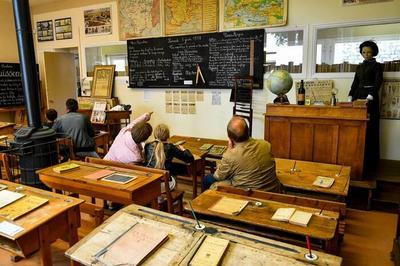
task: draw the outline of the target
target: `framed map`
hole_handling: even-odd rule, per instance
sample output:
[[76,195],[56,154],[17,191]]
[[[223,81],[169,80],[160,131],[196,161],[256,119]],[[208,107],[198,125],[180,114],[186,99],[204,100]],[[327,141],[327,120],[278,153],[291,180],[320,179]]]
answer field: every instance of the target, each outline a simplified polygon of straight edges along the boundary
[[112,30],[111,11],[111,7],[106,7],[104,8],[92,9],[88,10],[84,10],[85,33],[87,35],[107,34],[111,34]]
[[218,0],[194,0],[190,1],[174,0],[164,0],[165,28],[165,36],[199,33],[214,32],[218,30],[217,24],[218,10]]
[[286,25],[287,21],[288,0],[276,0],[272,1],[260,0],[221,0],[220,19],[221,31],[231,30],[250,29],[280,26]]
[[119,30],[120,40],[126,40],[130,39],[141,38],[158,37],[162,35],[161,16],[161,0],[118,0],[118,10]]

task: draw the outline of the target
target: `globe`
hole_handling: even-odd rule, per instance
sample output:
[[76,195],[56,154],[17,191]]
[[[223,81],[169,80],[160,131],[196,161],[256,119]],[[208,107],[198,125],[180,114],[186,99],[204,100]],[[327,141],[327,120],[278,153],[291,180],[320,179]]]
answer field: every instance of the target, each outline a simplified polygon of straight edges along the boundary
[[293,84],[293,80],[290,74],[285,70],[273,70],[270,74],[266,81],[266,85],[267,87],[270,91],[278,96],[274,101],[274,103],[289,103],[289,102],[285,94],[291,90]]

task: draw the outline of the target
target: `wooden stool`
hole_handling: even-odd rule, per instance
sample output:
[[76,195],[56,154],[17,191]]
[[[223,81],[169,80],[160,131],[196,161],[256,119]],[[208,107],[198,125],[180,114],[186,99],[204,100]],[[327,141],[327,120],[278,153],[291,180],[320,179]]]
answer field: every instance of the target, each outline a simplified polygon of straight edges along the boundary
[[376,188],[376,181],[374,180],[369,181],[369,180],[364,181],[358,180],[350,180],[350,187],[360,188],[362,189],[366,189],[368,190],[367,209],[368,211],[369,209],[370,211],[373,192]]

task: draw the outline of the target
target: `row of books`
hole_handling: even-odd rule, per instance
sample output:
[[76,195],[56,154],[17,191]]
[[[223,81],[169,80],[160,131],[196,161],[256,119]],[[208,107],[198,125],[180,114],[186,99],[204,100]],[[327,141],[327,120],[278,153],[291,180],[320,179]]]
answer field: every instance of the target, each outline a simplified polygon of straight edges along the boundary
[[265,72],[269,72],[272,70],[285,70],[289,72],[290,73],[301,73],[302,71],[302,64],[296,65],[292,61],[288,62],[288,65],[282,64],[277,66],[275,62],[268,62],[264,63],[264,70]]

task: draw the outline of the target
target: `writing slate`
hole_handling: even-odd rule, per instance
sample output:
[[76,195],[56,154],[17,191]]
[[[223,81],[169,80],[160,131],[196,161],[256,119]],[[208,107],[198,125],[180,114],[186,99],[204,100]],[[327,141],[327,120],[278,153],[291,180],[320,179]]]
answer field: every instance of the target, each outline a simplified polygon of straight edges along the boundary
[[[134,88],[210,88],[231,89],[235,86],[233,79],[235,75],[248,76],[250,71],[250,40],[254,40],[254,89],[262,89],[263,81],[263,62],[264,30],[252,30],[250,31],[238,31],[193,35],[135,40],[128,40],[129,87]],[[205,84],[201,79],[196,85],[196,74],[198,70],[198,65],[205,80]]]
[[10,106],[23,105],[24,101],[22,83],[22,78],[20,69],[20,65],[16,63],[0,63],[0,106]]

